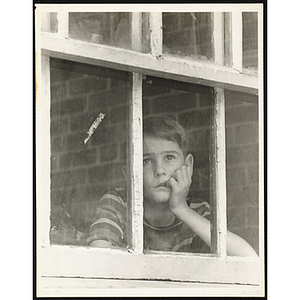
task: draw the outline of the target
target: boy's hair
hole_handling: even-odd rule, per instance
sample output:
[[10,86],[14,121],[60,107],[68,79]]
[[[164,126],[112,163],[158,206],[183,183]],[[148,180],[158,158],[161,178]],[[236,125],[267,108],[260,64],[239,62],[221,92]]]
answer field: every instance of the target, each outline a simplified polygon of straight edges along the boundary
[[172,119],[167,116],[158,116],[154,117],[149,117],[144,120],[143,127],[143,136],[154,137],[164,139],[177,143],[183,152],[184,155],[187,155],[188,147],[188,141],[186,132],[184,128],[176,121]]

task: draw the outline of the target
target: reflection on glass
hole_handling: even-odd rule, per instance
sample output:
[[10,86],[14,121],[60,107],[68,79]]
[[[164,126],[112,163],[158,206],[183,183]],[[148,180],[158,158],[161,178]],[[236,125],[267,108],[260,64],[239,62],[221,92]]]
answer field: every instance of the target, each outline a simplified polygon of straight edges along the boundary
[[165,80],[147,76],[143,84],[143,109],[144,121],[143,125],[144,135],[144,161],[143,165],[144,181],[144,250],[181,252],[210,253],[210,247],[184,222],[179,218],[177,211],[171,209],[172,205],[171,196],[175,195],[171,182],[171,177],[181,183],[189,176],[187,172],[181,180],[175,170],[185,171],[181,166],[188,166],[193,172],[191,185],[183,191],[183,201],[188,204],[188,210],[195,210],[207,226],[206,234],[210,236],[209,226],[210,214],[210,165],[213,92],[211,88],[201,87],[169,80]]
[[213,37],[213,14],[209,12],[203,12],[199,13],[163,13],[163,53],[174,54],[182,56],[187,56],[198,59],[205,60],[214,60]]
[[58,29],[58,25],[57,12],[49,12],[45,13],[41,13],[41,30],[46,32],[57,33]]
[[243,25],[243,67],[246,68],[253,69],[257,70],[258,66],[258,13],[256,12],[244,12],[242,13]]
[[127,192],[125,186],[125,180],[121,169],[127,166],[127,145],[126,138],[128,130],[128,103],[129,83],[127,74],[102,68],[55,59],[51,59],[51,223],[50,240],[52,244],[91,246],[104,246],[108,244],[123,247],[128,246],[125,233],[127,220],[126,211]]
[[258,138],[258,100],[256,96],[236,92],[226,91],[225,95],[226,99],[226,106],[225,110],[226,116],[226,140],[227,180],[227,195],[228,229],[246,240],[258,254],[259,246],[259,232],[258,215],[259,211],[258,196]]
[[103,13],[95,12],[73,12],[69,14],[69,36],[72,38],[99,44],[103,44],[113,46],[117,46],[125,48],[131,48],[131,13],[120,12],[116,13],[111,13],[107,12]]

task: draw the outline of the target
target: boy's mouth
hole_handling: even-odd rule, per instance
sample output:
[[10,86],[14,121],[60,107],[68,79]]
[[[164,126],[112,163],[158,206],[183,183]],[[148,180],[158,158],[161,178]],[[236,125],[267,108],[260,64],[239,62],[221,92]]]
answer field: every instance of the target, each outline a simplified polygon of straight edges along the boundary
[[156,188],[163,187],[170,189],[169,181],[164,181],[166,182],[163,182],[156,186]]

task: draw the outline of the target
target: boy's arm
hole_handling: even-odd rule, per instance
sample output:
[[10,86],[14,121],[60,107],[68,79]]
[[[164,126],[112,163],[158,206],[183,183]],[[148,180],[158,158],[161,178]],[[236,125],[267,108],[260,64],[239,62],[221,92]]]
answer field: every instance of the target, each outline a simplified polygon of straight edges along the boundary
[[[201,216],[196,212],[189,207],[186,201],[187,196],[191,182],[191,176],[192,172],[190,167],[184,166],[175,171],[176,180],[173,178],[170,179],[170,185],[172,190],[170,198],[169,205],[171,212],[175,215],[180,219],[203,240],[207,245],[211,247],[211,240],[210,221]],[[227,254],[230,256],[258,256],[254,250],[245,240],[233,233],[227,230]]]
[[108,248],[114,248],[119,249],[121,248],[113,245],[112,244],[112,243],[108,241],[104,240],[95,240],[88,245],[91,247]]
[[[204,241],[207,245],[211,247],[210,221],[201,216],[196,212],[187,206],[186,208],[182,208],[174,213],[180,219]],[[237,235],[227,230],[227,254],[230,256],[257,256],[257,255],[253,248],[243,239]]]
[[101,197],[99,201],[95,210],[95,215],[89,231],[89,236],[87,240],[87,245],[91,247],[110,248],[121,248],[126,246],[123,243],[123,239],[124,233],[123,228],[125,227],[126,213],[126,207],[120,193],[116,190],[111,190],[104,193]]

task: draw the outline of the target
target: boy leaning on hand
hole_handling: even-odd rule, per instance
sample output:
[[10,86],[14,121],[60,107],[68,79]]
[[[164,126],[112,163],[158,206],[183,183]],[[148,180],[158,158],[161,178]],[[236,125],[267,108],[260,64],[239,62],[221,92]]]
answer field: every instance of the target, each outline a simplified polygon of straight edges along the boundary
[[[178,122],[167,117],[152,117],[145,119],[143,126],[143,173],[144,215],[144,248],[154,250],[184,252],[209,253],[211,245],[210,222],[210,207],[208,203],[195,198],[188,198],[189,191],[192,181],[194,158],[188,151],[188,145],[186,132]],[[98,247],[127,247],[126,226],[127,193],[125,188],[119,188],[105,193],[99,200],[88,240],[89,246]],[[235,234],[227,231],[227,254],[233,256],[256,256],[257,254],[247,242]]]

